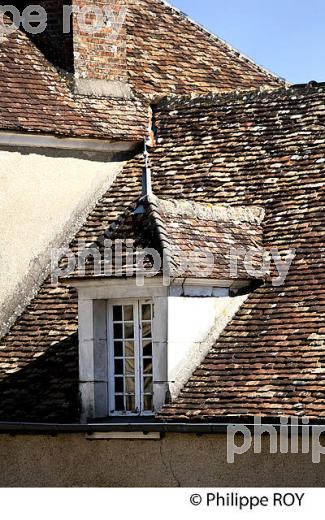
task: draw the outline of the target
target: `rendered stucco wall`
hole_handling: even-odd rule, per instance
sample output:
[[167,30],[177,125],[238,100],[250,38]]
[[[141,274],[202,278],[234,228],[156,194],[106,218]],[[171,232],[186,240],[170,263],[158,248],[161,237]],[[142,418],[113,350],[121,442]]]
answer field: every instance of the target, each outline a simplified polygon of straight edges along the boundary
[[274,487],[325,486],[325,467],[324,460],[319,464],[312,464],[310,454],[269,454],[267,437],[263,442],[261,454],[255,454],[251,451],[237,458],[232,466],[226,462],[226,435],[209,435],[199,436],[187,434],[168,434],[160,441],[125,440],[93,441],[86,440],[84,434],[53,436],[15,436],[0,435],[0,486],[45,487],[63,486],[108,487],[252,487]]
[[46,273],[50,259],[50,249],[68,244],[101,194],[106,191],[124,164],[120,162],[111,162],[109,153],[76,152],[55,150],[35,149],[8,150],[0,149],[0,234],[1,240],[0,263],[0,334],[4,332],[10,323],[13,316],[20,313],[35,292]]

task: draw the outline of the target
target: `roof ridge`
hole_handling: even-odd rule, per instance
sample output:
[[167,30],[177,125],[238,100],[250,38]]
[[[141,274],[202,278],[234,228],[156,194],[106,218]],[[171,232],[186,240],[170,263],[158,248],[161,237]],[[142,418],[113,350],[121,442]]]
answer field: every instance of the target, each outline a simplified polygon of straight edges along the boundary
[[170,275],[174,266],[172,259],[171,250],[171,245],[168,234],[166,229],[160,212],[160,208],[159,203],[160,199],[153,194],[146,196],[148,205],[155,223],[158,235],[165,258],[164,259],[164,268],[168,267],[167,268]]
[[197,102],[208,102],[212,103],[218,100],[226,101],[238,99],[244,99],[248,97],[266,96],[285,92],[312,89],[325,89],[325,82],[309,81],[311,82],[300,84],[294,84],[290,85],[288,84],[277,87],[273,87],[266,85],[264,85],[258,88],[238,89],[230,91],[217,92],[213,91],[207,92],[209,93],[199,94],[194,93],[187,95],[177,95],[173,94],[163,97],[156,106],[156,109],[171,107],[175,104],[186,104],[190,103],[194,104]]
[[263,66],[257,63],[251,58],[234,47],[224,39],[214,33],[192,18],[180,9],[176,7],[166,0],[157,0],[161,3],[181,16],[185,18],[193,25],[194,25],[209,36],[223,45],[232,53],[238,58],[244,61],[249,63],[268,76],[281,82],[288,84],[287,80],[279,76],[266,67]]
[[261,224],[265,215],[265,211],[262,207],[253,205],[241,206],[236,206],[228,204],[217,204],[198,202],[187,199],[164,199],[155,197],[157,200],[156,205],[159,210],[163,210],[171,216],[180,216],[192,218],[196,218],[200,220],[209,220],[219,222],[235,222],[233,221]]

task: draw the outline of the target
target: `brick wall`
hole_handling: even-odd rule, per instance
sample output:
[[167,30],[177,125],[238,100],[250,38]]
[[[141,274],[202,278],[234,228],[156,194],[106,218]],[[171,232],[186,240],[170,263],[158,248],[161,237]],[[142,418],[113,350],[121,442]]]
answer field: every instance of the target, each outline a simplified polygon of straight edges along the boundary
[[[91,8],[95,5],[104,12],[105,8],[108,6],[107,16],[105,26],[100,28],[97,32],[90,34],[82,27],[83,18],[80,25],[80,15],[75,14],[73,19],[74,37],[74,66],[77,77],[91,79],[122,81],[126,81],[127,77],[126,58],[126,31],[123,13],[126,9],[127,4],[127,0],[90,0],[73,0],[74,5],[82,9],[87,8]],[[86,16],[86,23],[93,20],[95,16]]]

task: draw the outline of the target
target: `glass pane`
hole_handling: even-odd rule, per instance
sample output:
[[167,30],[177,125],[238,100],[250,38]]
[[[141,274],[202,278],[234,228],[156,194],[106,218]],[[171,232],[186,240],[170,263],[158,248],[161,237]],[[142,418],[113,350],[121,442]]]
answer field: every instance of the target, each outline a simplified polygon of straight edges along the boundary
[[127,411],[135,412],[135,397],[130,395],[129,395],[127,396],[126,397],[126,407]]
[[133,321],[133,306],[124,306],[124,321]]
[[135,363],[133,358],[129,359],[126,359],[125,362],[125,374],[128,375],[134,375],[135,371]]
[[153,391],[153,382],[152,377],[144,377],[143,382],[144,380],[144,393],[152,393]]
[[146,323],[142,325],[142,337],[145,338],[150,338],[151,336],[151,323]]
[[125,344],[125,356],[128,357],[134,357],[134,341],[126,341]]
[[124,327],[124,331],[125,337],[126,339],[130,338],[134,338],[134,328],[133,323],[129,323],[131,324],[125,324]]
[[123,393],[124,391],[124,382],[123,377],[117,377],[119,378],[115,378],[115,393]]
[[150,304],[148,305],[142,305],[142,320],[146,320],[151,321],[151,306]]
[[122,329],[122,325],[120,324],[114,324],[114,339],[122,339],[123,337]]
[[[152,355],[153,351],[152,336],[152,321],[153,307],[150,303],[140,304],[138,307],[131,304],[123,305],[113,305],[113,332],[114,366],[114,373],[112,373],[115,385],[114,393],[115,403],[115,411],[120,412],[139,413],[140,409],[136,409],[137,400],[141,397],[136,394],[141,385],[142,399],[141,409],[146,412],[153,412],[153,364]],[[139,319],[141,326],[141,330],[135,329],[135,325]],[[139,353],[136,343],[140,334],[140,351]],[[138,374],[137,370],[139,370],[140,381],[137,380]]]
[[123,411],[125,410],[124,403],[124,397],[122,396],[115,396],[115,410],[119,412],[119,411]]
[[130,394],[134,394],[135,392],[135,379],[133,378],[128,377],[126,378],[125,379],[125,392]]
[[122,321],[122,306],[113,306],[113,320],[116,321]]
[[123,360],[116,359],[114,363],[114,369],[115,375],[123,375]]
[[152,359],[150,358],[148,359],[143,359],[143,370],[144,374],[152,374]]
[[147,340],[145,341],[143,341],[143,356],[152,356],[152,342]]
[[119,341],[115,341],[114,344],[114,353],[115,357],[123,357],[123,342]]
[[153,411],[153,400],[152,396],[144,396],[144,411]]

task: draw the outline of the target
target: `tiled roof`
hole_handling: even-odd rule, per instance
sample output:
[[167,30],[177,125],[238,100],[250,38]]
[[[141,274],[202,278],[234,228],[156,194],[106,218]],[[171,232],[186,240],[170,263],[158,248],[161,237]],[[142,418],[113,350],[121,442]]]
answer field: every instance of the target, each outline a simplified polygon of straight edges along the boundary
[[147,130],[148,113],[148,105],[140,100],[98,99],[79,96],[73,97],[67,82],[47,60],[22,31],[16,31],[9,35],[4,35],[0,47],[0,129],[8,131],[55,134],[62,136],[100,138],[141,141]]
[[[141,198],[123,213],[119,218],[91,247],[100,252],[100,262],[91,255],[83,265],[66,278],[120,277],[136,275],[141,272],[145,274],[146,269],[150,269],[150,276],[164,273],[172,278],[205,278],[226,281],[231,284],[234,280],[247,280],[265,277],[251,275],[244,266],[244,254],[251,252],[253,265],[257,268],[261,265],[263,259],[262,242],[262,229],[261,225],[264,215],[263,209],[256,207],[235,207],[224,204],[213,205],[184,200],[165,200],[152,195]],[[159,257],[159,265],[154,266],[150,252],[154,249]],[[237,255],[236,272],[232,272],[231,255]],[[112,257],[103,253],[107,247],[112,248]],[[149,254],[142,255],[148,250]],[[116,254],[120,257],[118,262]]]
[[212,421],[218,417],[231,415],[252,416],[304,415],[314,417],[325,417],[325,272],[324,268],[325,242],[325,132],[325,87],[317,86],[292,88],[267,94],[230,95],[185,101],[177,100],[169,102],[156,114],[160,146],[156,155],[155,172],[164,165],[164,190],[172,192],[174,178],[183,197],[189,196],[199,200],[227,201],[234,204],[258,204],[265,208],[264,233],[264,246],[269,250],[276,247],[282,253],[295,248],[296,255],[284,284],[277,288],[268,283],[254,292],[237,313],[205,360],[192,376],[175,403],[166,407],[160,415],[161,420]]
[[[219,280],[228,280],[232,278],[230,259],[232,250],[240,251],[240,249],[259,252],[262,245],[262,229],[261,225],[264,215],[263,209],[256,207],[234,207],[224,204],[216,205],[183,200],[165,200],[155,197],[151,197],[151,204],[154,209],[156,217],[156,222],[160,223],[160,235],[163,239],[169,260],[171,277],[202,278],[209,278]],[[245,280],[251,278],[243,264],[243,259],[239,254],[237,274],[233,274],[233,278]]]
[[126,57],[130,83],[134,91],[151,95],[155,97],[170,94],[206,93],[210,91],[219,91],[254,88],[266,85],[273,87],[279,86],[281,80],[239,53],[223,41],[192,21],[180,11],[160,0],[129,0],[126,21],[127,42]]
[[141,140],[145,134],[148,118],[148,101],[143,100],[144,95],[155,98],[172,93],[183,94],[236,89],[253,89],[261,86],[276,87],[283,81],[255,64],[190,20],[177,10],[158,0],[130,0],[126,22],[126,41],[128,81],[133,91],[133,99],[96,98],[89,96],[74,96],[69,85],[72,80],[62,75],[46,60],[42,54],[23,32],[17,31],[3,37],[0,48],[0,128],[4,130],[54,134],[77,137],[94,137],[123,140]]
[[[229,325],[204,362],[193,375],[175,403],[164,409],[159,417],[168,420],[210,420],[229,415],[252,415],[277,416],[281,414],[325,417],[325,276],[324,269],[325,189],[324,184],[325,162],[325,85],[311,85],[261,92],[210,96],[193,99],[171,99],[158,107],[155,114],[158,138],[158,145],[150,151],[154,193],[161,198],[186,199],[202,203],[261,206],[266,211],[263,225],[264,247],[270,249],[276,247],[281,253],[296,248],[296,256],[283,286],[277,287],[268,282],[254,291]],[[64,284],[52,285],[47,281],[0,345],[1,404],[0,418],[72,420],[78,416],[77,361],[77,305],[75,292]],[[78,235],[89,243],[95,241],[121,213],[140,197],[142,156],[129,162],[106,195],[101,199]]]

